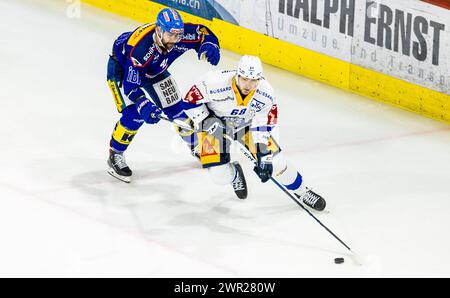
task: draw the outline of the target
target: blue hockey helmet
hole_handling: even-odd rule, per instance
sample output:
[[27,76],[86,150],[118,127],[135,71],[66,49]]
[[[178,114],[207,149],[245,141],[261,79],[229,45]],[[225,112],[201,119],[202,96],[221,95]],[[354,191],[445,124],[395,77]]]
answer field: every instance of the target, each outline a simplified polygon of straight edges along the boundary
[[168,32],[174,34],[183,34],[184,30],[184,24],[180,14],[175,9],[169,8],[165,8],[159,12],[158,17],[157,15],[156,25],[162,27],[163,31]]

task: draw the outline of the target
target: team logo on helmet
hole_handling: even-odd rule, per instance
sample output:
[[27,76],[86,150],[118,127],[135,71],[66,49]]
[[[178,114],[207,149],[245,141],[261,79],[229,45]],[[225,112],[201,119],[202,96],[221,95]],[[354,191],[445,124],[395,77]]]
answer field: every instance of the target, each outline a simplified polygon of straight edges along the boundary
[[156,24],[162,28],[163,30],[171,33],[178,34],[183,33],[184,29],[184,24],[181,18],[181,17],[176,10],[166,8],[161,11],[158,15]]

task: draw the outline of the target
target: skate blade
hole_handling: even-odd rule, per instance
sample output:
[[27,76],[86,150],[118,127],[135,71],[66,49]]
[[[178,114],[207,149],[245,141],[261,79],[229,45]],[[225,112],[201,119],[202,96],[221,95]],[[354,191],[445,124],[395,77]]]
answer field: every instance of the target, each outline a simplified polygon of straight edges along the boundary
[[131,181],[131,177],[124,176],[118,175],[111,167],[108,171],[108,175],[109,174],[113,177],[117,179],[126,183],[130,183]]
[[320,211],[313,208],[309,206],[304,203],[303,204],[306,208],[314,213],[319,214],[328,214],[331,212],[327,209],[326,208]]
[[238,199],[242,200],[246,200],[248,196],[248,194],[245,194],[245,196],[239,196],[239,195],[235,193],[238,198]]

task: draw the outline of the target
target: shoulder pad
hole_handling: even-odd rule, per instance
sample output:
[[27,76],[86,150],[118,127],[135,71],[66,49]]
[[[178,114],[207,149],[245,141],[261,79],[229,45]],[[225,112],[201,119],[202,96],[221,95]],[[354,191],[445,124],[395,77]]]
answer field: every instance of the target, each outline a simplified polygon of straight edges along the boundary
[[273,102],[275,101],[274,96],[274,90],[272,86],[267,81],[263,79],[264,80],[261,80],[257,89],[256,88],[256,93],[263,97],[264,97],[272,101]]
[[145,36],[154,30],[156,26],[155,24],[145,24],[135,30],[128,40],[127,45],[134,47],[135,46],[142,40],[144,36]]

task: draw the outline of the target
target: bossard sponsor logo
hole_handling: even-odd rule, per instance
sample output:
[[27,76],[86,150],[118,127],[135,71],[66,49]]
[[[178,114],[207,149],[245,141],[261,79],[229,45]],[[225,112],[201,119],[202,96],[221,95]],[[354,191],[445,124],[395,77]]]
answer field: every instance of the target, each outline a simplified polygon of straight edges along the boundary
[[266,92],[262,91],[258,89],[256,91],[257,95],[258,94],[269,99],[273,101],[273,97],[269,94]]
[[232,89],[231,87],[224,87],[226,88],[221,88],[217,89],[209,90],[209,94],[217,94],[229,91],[233,90]]
[[258,99],[253,99],[250,105],[253,111],[254,110],[256,112],[260,112],[264,107],[265,105],[266,104],[262,102],[257,100]]

